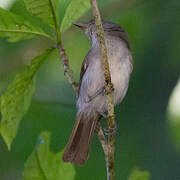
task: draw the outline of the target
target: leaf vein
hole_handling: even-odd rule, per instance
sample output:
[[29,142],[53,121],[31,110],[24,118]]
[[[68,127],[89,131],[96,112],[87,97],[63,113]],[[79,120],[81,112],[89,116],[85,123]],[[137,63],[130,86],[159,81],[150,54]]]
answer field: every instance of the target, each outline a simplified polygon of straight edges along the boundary
[[50,39],[55,42],[56,42],[54,38],[53,38],[49,35],[44,33],[33,31],[18,30],[13,30],[5,29],[0,29],[0,32],[9,32],[20,33],[24,33],[37,35],[46,37],[46,38]]

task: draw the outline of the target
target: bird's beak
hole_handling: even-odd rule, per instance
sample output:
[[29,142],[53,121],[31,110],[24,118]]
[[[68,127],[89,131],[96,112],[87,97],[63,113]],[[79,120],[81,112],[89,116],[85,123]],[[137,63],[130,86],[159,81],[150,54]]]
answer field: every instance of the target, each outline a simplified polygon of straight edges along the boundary
[[82,29],[82,30],[86,30],[87,29],[87,25],[86,24],[78,23],[71,23],[74,25]]

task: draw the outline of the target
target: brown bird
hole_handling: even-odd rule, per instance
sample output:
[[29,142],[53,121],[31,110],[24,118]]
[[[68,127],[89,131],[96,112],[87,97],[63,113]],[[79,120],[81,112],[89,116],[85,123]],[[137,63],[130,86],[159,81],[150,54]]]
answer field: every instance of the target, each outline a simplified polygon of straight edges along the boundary
[[[63,162],[72,162],[78,165],[83,165],[88,157],[89,148],[92,137],[94,133],[95,129],[98,119],[103,116],[107,117],[107,102],[106,97],[104,92],[105,86],[105,81],[103,67],[101,60],[100,50],[96,33],[96,28],[94,20],[92,20],[87,24],[74,24],[82,29],[90,40],[91,40],[92,46],[85,58],[81,68],[80,79],[79,93],[77,103],[77,107],[78,109],[76,121],[69,140],[66,147],[63,157]],[[127,92],[130,76],[133,69],[133,59],[131,55],[130,45],[127,34],[121,26],[117,24],[107,21],[103,21],[104,35],[107,49],[110,68],[111,77],[114,88],[113,96],[115,105],[119,104],[122,100]]]

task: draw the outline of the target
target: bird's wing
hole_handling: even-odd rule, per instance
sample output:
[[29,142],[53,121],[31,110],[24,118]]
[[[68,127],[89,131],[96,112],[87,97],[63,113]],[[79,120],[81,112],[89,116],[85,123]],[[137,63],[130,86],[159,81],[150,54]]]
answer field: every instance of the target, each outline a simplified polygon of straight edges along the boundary
[[88,67],[89,63],[89,58],[88,57],[90,53],[90,50],[87,55],[85,57],[81,67],[80,78],[79,82],[79,86],[78,95],[79,95],[80,90],[83,77]]

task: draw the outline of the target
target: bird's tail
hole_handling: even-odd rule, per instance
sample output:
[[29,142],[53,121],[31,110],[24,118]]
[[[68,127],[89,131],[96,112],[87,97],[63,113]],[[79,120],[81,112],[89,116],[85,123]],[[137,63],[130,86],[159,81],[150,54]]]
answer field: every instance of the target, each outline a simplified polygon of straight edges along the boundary
[[77,164],[78,165],[83,165],[86,161],[88,157],[89,148],[91,139],[93,134],[94,134],[95,129],[99,116],[98,112],[94,109],[91,110],[91,108],[87,108],[77,113],[77,118],[68,143],[66,147],[65,151],[63,155],[63,161],[66,162],[72,162]]

